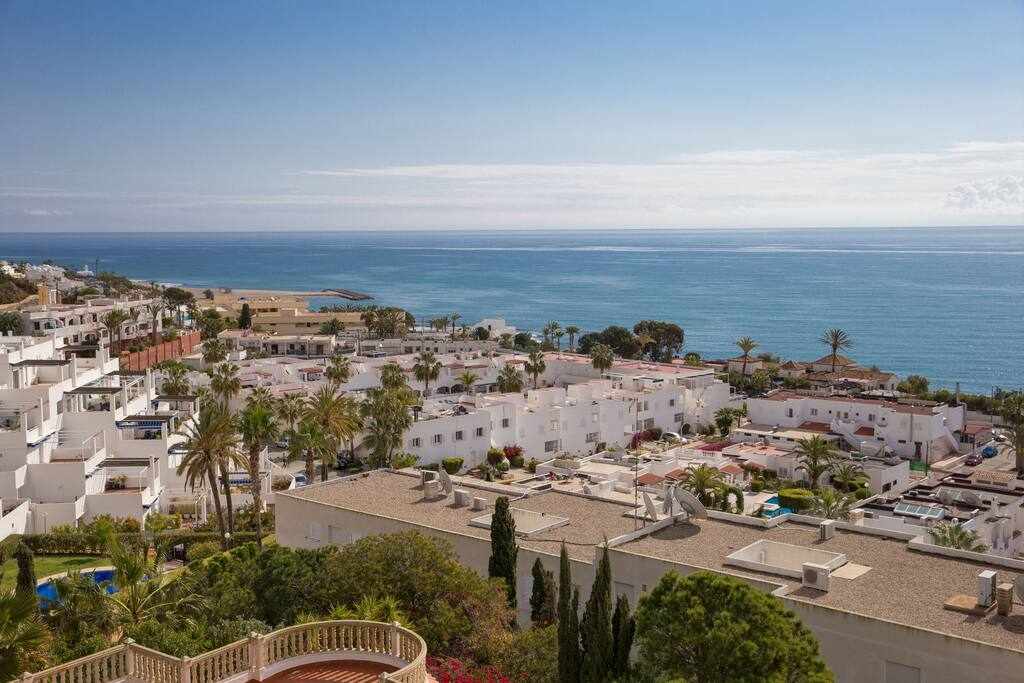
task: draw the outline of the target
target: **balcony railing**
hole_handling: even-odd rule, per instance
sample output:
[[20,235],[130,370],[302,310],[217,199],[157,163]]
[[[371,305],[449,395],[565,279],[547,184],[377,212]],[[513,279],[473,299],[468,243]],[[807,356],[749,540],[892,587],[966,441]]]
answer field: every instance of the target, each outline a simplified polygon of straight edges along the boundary
[[23,674],[20,683],[219,683],[226,681],[237,683],[262,679],[290,667],[288,663],[301,658],[301,665],[325,661],[373,661],[390,663],[399,667],[396,671],[382,675],[381,680],[390,683],[426,683],[426,645],[419,635],[396,624],[348,620],[319,622],[288,627],[265,635],[256,634],[194,658],[176,658],[131,642],[33,674]]

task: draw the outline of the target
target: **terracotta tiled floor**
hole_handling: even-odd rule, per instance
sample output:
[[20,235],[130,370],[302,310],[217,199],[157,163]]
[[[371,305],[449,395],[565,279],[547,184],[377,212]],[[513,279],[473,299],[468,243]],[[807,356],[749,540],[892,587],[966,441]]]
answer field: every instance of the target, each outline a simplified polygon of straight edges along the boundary
[[370,662],[350,661],[336,661],[307,665],[285,670],[264,681],[275,683],[378,683],[380,674],[395,671],[394,667]]

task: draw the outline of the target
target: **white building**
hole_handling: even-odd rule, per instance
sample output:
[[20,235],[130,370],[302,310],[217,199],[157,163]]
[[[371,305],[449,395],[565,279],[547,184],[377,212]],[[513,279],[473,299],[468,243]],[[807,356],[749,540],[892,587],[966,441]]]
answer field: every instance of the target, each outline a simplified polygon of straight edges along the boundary
[[870,454],[879,453],[886,449],[906,459],[924,459],[933,463],[960,449],[960,439],[955,435],[964,427],[965,407],[921,402],[906,403],[844,396],[821,396],[778,389],[761,398],[747,399],[748,416],[752,423],[782,428],[794,428],[808,423],[825,425],[828,432],[840,436],[851,449]]

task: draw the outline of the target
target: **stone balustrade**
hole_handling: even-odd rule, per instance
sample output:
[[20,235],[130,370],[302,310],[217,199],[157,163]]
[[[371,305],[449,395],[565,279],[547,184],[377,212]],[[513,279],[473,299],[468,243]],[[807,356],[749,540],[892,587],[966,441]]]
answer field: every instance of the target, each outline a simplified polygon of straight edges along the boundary
[[365,621],[346,620],[318,622],[289,627],[263,635],[253,634],[249,637],[195,657],[174,657],[130,642],[36,673],[25,673],[21,683],[243,683],[261,680],[290,667],[326,661],[366,660],[392,664],[399,667],[397,671],[382,675],[382,680],[391,683],[426,683],[426,645],[419,635],[399,625]]

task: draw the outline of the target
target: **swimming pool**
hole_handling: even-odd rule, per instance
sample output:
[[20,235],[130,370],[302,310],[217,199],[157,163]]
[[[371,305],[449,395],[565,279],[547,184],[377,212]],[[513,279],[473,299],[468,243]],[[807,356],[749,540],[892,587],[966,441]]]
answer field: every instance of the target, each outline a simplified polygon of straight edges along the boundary
[[791,513],[792,511],[790,508],[781,506],[779,496],[776,495],[764,501],[764,505],[775,505],[780,507],[772,510],[762,510],[761,516],[767,518],[773,518],[783,514]]
[[[90,571],[85,571],[81,572],[82,576],[90,577],[95,583],[100,584],[106,583],[106,591],[109,595],[117,591],[116,587],[113,584],[114,570],[110,569],[97,569]],[[58,598],[53,580],[49,580],[37,586],[37,595],[41,604],[45,604]]]

